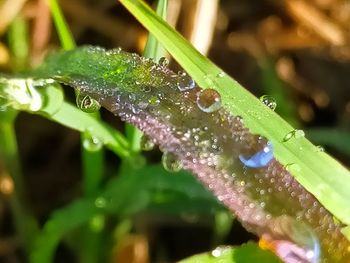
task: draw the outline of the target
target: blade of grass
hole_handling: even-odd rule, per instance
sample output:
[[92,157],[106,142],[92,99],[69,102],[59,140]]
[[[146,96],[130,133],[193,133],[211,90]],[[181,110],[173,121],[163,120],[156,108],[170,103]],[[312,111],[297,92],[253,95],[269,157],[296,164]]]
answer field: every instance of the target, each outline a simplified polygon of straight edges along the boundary
[[[0,109],[0,160],[4,161],[5,168],[13,180],[14,186],[14,191],[9,199],[16,230],[20,239],[23,244],[23,248],[28,252],[31,250],[33,243],[39,232],[38,224],[34,216],[28,208],[26,200],[26,190],[23,182],[23,178],[15,130],[15,124],[17,113],[18,112],[11,109],[6,109],[2,113]],[[20,15],[10,24],[8,33],[9,45],[12,55],[12,67],[13,71],[19,71],[24,70],[27,66],[27,62],[29,49],[28,32],[28,25],[26,20]]]
[[59,5],[57,1],[58,0],[49,0],[50,7],[53,18],[54,23],[57,30],[60,41],[62,46],[64,50],[69,50],[75,48],[76,46],[73,36],[66,22]]
[[0,112],[0,160],[4,161],[5,168],[13,180],[15,192],[11,193],[11,198],[9,199],[14,220],[16,230],[24,246],[24,248],[28,253],[31,249],[34,241],[38,233],[38,226],[35,218],[26,207],[25,191],[23,183],[23,179],[19,157],[14,124],[17,113],[11,110],[12,111]]
[[250,242],[238,247],[219,247],[210,252],[200,254],[192,256],[182,260],[178,263],[199,263],[197,262],[206,263],[215,263],[219,262],[230,263],[244,263],[248,262],[271,263],[281,263],[281,261],[273,255],[271,251],[261,249],[257,244]]
[[[85,195],[89,196],[97,192],[102,181],[104,173],[104,151],[103,146],[99,149],[92,151],[85,147],[84,145],[97,138],[93,138],[88,130],[85,130],[81,135],[82,152],[83,182],[83,187]],[[76,46],[73,36],[65,20],[58,3],[57,0],[50,0],[50,6],[54,21],[62,46],[66,50],[74,49]],[[98,261],[98,256],[101,250],[101,243],[96,243],[97,246],[91,247],[91,240],[97,240],[101,239],[102,232],[96,233],[90,229],[86,229],[84,234],[86,238],[84,239],[82,252],[80,258],[85,262],[94,262]],[[100,120],[99,112],[89,114],[97,120]],[[79,92],[76,90],[76,96],[79,96]]]
[[17,72],[26,69],[28,65],[29,46],[28,33],[28,27],[27,23],[24,18],[19,14],[11,24],[9,28],[8,35],[8,40],[12,55],[11,57],[12,71]]
[[252,132],[265,136],[272,142],[276,159],[284,165],[291,167],[291,174],[331,212],[344,223],[350,224],[350,208],[348,204],[350,197],[350,175],[348,170],[328,155],[322,152],[305,138],[292,138],[284,142],[284,139],[294,128],[263,104],[234,80],[228,76],[219,68],[193,48],[185,39],[158,16],[142,1],[138,0],[119,0],[164,46],[179,63],[196,81],[203,88],[214,88],[220,92],[224,107],[233,114],[241,116],[245,124]]

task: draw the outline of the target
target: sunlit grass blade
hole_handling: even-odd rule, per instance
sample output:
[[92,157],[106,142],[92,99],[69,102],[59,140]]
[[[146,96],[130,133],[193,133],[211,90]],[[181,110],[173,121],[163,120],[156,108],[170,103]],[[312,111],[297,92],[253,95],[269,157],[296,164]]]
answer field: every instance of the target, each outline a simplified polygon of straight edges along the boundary
[[75,48],[76,46],[73,35],[72,34],[66,22],[59,5],[57,1],[58,0],[49,0],[51,12],[52,12],[53,18],[54,23],[57,30],[60,41],[64,50],[69,50]]
[[142,0],[121,0],[119,1],[161,42],[168,51],[202,88],[214,88],[220,92],[225,108],[233,114],[241,116],[246,126],[253,132],[267,137],[273,144],[275,156],[282,164],[291,167],[291,163],[295,168],[291,172],[300,183],[310,192],[330,211],[344,223],[350,224],[350,208],[348,204],[350,197],[350,175],[348,170],[335,160],[325,153],[320,151],[304,137],[297,138],[292,136],[289,140],[283,142],[287,134],[294,130],[294,128],[263,104],[234,80],[228,76],[220,69],[197,51],[180,35],[150,9]]
[[186,259],[179,261],[179,263],[215,263],[219,262],[226,263],[246,263],[250,262],[269,263],[281,263],[281,261],[269,251],[263,250],[253,243],[248,243],[238,247],[219,247],[214,249],[210,252],[200,254],[192,256]]
[[63,92],[56,86],[48,86],[44,89],[41,89],[40,92],[47,102],[47,103],[39,112],[34,112],[72,129],[82,132],[89,131],[90,135],[97,137],[111,150],[118,156],[122,158],[128,158],[131,156],[130,147],[128,142],[122,133],[110,127],[106,124],[98,120],[92,116],[81,111],[81,110],[67,102],[63,101]]

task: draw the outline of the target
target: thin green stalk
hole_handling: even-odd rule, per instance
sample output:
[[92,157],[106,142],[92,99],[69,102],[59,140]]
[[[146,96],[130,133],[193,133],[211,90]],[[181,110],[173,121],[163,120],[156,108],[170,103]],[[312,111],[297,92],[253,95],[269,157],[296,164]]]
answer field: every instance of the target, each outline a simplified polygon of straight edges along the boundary
[[57,1],[55,0],[49,0],[51,12],[52,14],[54,23],[57,30],[60,41],[62,46],[64,50],[67,50],[74,49],[76,46],[73,35],[72,34],[66,22],[59,5]]
[[[97,190],[103,176],[104,172],[104,162],[103,151],[102,149],[91,152],[83,147],[82,150],[83,173],[84,177],[84,190],[87,195],[93,194]],[[57,0],[50,0],[50,6],[54,21],[63,49],[66,50],[74,49],[76,47],[76,43],[63,15]],[[92,140],[91,135],[87,132],[83,132],[81,136],[82,145],[84,146],[86,140]],[[95,118],[99,119],[100,117],[98,113],[94,113]],[[76,95],[79,96],[78,92]]]
[[27,21],[20,15],[18,15],[11,24],[9,28],[8,34],[8,38],[9,44],[11,50],[11,54],[12,70],[17,72],[25,69],[28,65],[29,44],[28,32],[28,28]]
[[29,252],[31,249],[38,232],[37,222],[27,209],[25,203],[25,193],[18,152],[17,142],[16,138],[14,125],[16,114],[14,111],[0,113],[0,159],[4,160],[5,168],[10,175],[13,181],[15,189],[10,198],[10,203],[15,223],[15,227],[20,237],[26,251]]
[[[103,148],[92,151],[83,146],[90,141],[96,139],[91,136],[88,131],[86,131],[81,134],[82,151],[83,183],[83,188],[86,196],[90,196],[97,192],[101,183],[104,173],[104,153]],[[73,36],[66,22],[59,5],[56,0],[50,0],[50,5],[53,18],[63,49],[66,50],[74,49],[76,46]],[[85,237],[82,248],[81,259],[87,262],[96,262],[101,248],[101,242],[93,242],[95,246],[91,246],[91,240],[100,240],[100,233],[93,233],[90,228],[84,233]],[[91,114],[98,120],[100,120],[100,116],[98,112]],[[76,90],[76,96],[79,96],[79,92]],[[89,261],[85,260],[89,259]]]
[[[7,170],[13,180],[15,189],[10,199],[10,203],[16,230],[26,251],[29,252],[38,233],[38,227],[35,217],[30,212],[26,205],[26,196],[18,151],[17,142],[14,125],[17,114],[17,112],[10,110],[5,111],[0,113],[0,159],[4,160],[5,169]],[[9,46],[12,54],[12,65],[14,71],[21,71],[27,67],[27,60],[29,51],[28,28],[27,22],[20,14],[10,25],[8,33]]]

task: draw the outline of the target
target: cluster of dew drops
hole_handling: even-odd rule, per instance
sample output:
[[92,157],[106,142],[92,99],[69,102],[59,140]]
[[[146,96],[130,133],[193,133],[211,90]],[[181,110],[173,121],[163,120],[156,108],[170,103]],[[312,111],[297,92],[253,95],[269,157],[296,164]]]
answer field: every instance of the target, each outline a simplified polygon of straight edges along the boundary
[[[198,108],[205,113],[211,113],[219,110],[222,106],[222,101],[220,93],[216,90],[212,88],[207,88],[205,89],[200,89],[196,95],[196,103]],[[258,152],[250,156],[246,156],[240,155],[239,158],[243,165],[250,168],[260,168],[266,166],[273,158],[273,150],[271,142],[268,142],[266,146]],[[89,95],[79,91],[76,91],[76,103],[79,109],[87,113],[92,113],[98,111],[101,107],[100,103]],[[180,92],[185,92],[195,88],[196,84],[194,80],[188,77],[186,73],[180,70],[178,73],[179,80],[177,83],[177,87]],[[166,170],[171,171],[177,171],[182,168],[181,164],[174,155],[175,154],[165,152],[163,157],[162,162]],[[83,145],[87,150],[92,151],[100,150],[103,145],[103,141],[99,138],[88,131],[89,136],[83,141]],[[277,108],[277,102],[271,95],[264,95],[259,98],[261,102],[273,111]],[[304,136],[304,131],[295,129],[287,134],[283,139],[283,143],[292,138],[299,138]],[[145,137],[141,141],[141,150],[147,151],[153,149],[155,143],[150,139]],[[163,57],[159,59],[158,64],[163,68],[167,68],[169,64],[168,58]],[[293,163],[286,165],[287,169],[299,170],[298,165]],[[223,72],[219,72],[214,78],[221,78],[227,75]],[[323,151],[323,147],[317,146],[318,151]],[[207,75],[206,79],[210,80],[210,84],[214,82]]]
[[[200,89],[196,95],[196,104],[200,110],[206,113],[211,113],[219,110],[222,106],[222,101],[220,93],[216,90],[212,88],[207,88],[205,89]],[[239,158],[243,165],[249,168],[260,168],[266,166],[273,158],[273,151],[271,142],[268,141],[265,147],[261,150],[250,156],[246,156],[240,155]],[[98,102],[89,95],[76,91],[76,101],[78,108],[87,113],[92,113],[98,111],[101,106]],[[162,163],[165,169],[170,172],[176,172],[181,170],[182,166],[181,162],[174,153],[165,151],[162,157]],[[84,148],[90,151],[97,151],[101,149],[103,145],[103,141],[97,137],[93,135],[93,132],[87,131],[84,138],[83,144]],[[182,76],[186,81],[179,81],[176,86],[181,93],[195,88],[196,84],[191,78],[189,82],[185,72],[178,72],[179,80]],[[154,141],[145,134],[141,137],[140,144],[140,149],[144,151],[149,151],[153,149],[155,145]],[[264,95],[259,98],[261,102],[273,111],[276,109],[277,104],[275,99],[272,96]],[[304,136],[304,131],[295,129],[290,132],[283,138],[283,142],[289,141],[292,138],[299,138]],[[162,67],[168,67],[169,61],[164,57],[159,60],[159,65]],[[213,251],[213,256],[218,256],[217,253],[221,255],[223,250],[217,249]],[[223,72],[216,75],[219,78],[226,76]],[[288,166],[296,167],[296,165],[292,164]]]
[[[219,110],[222,106],[222,101],[220,93],[216,90],[212,88],[207,88],[205,89],[200,89],[196,95],[196,104],[200,110],[206,113],[211,113]],[[240,161],[246,166],[252,168],[258,168],[266,166],[273,159],[273,152],[272,145],[269,141],[266,146],[260,151],[250,156],[240,156]],[[101,106],[97,100],[93,99],[90,95],[77,91],[76,92],[76,103],[79,109],[87,113],[92,113],[98,111]],[[186,73],[182,71],[178,72],[179,80],[176,86],[181,93],[196,88],[196,83],[191,77],[189,81]],[[182,168],[181,164],[173,153],[169,153],[165,152],[163,157],[162,162],[166,170],[171,171],[177,171]],[[98,151],[103,145],[103,141],[96,136],[90,135],[92,136],[87,136],[82,145],[89,151]],[[263,95],[260,99],[260,101],[272,110],[275,110],[277,104],[275,99],[271,96],[267,95]],[[151,139],[146,136],[144,136],[141,140],[140,144],[141,150],[147,151],[153,149],[154,143]],[[163,57],[159,59],[158,64],[165,69],[169,64],[168,58]],[[299,136],[300,131],[294,130],[285,136],[284,141],[286,141],[293,137]],[[221,78],[225,76],[225,72],[221,72],[216,75],[216,78]],[[181,81],[182,78],[185,81]]]

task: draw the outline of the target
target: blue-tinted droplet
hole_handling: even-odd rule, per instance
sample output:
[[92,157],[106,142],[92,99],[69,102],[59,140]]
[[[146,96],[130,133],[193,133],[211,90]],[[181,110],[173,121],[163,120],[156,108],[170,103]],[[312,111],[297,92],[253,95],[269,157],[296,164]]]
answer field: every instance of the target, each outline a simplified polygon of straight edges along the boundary
[[260,151],[249,157],[241,155],[239,155],[239,158],[242,163],[246,166],[252,168],[261,168],[266,166],[273,158],[273,150],[272,145],[269,141],[264,148]]

